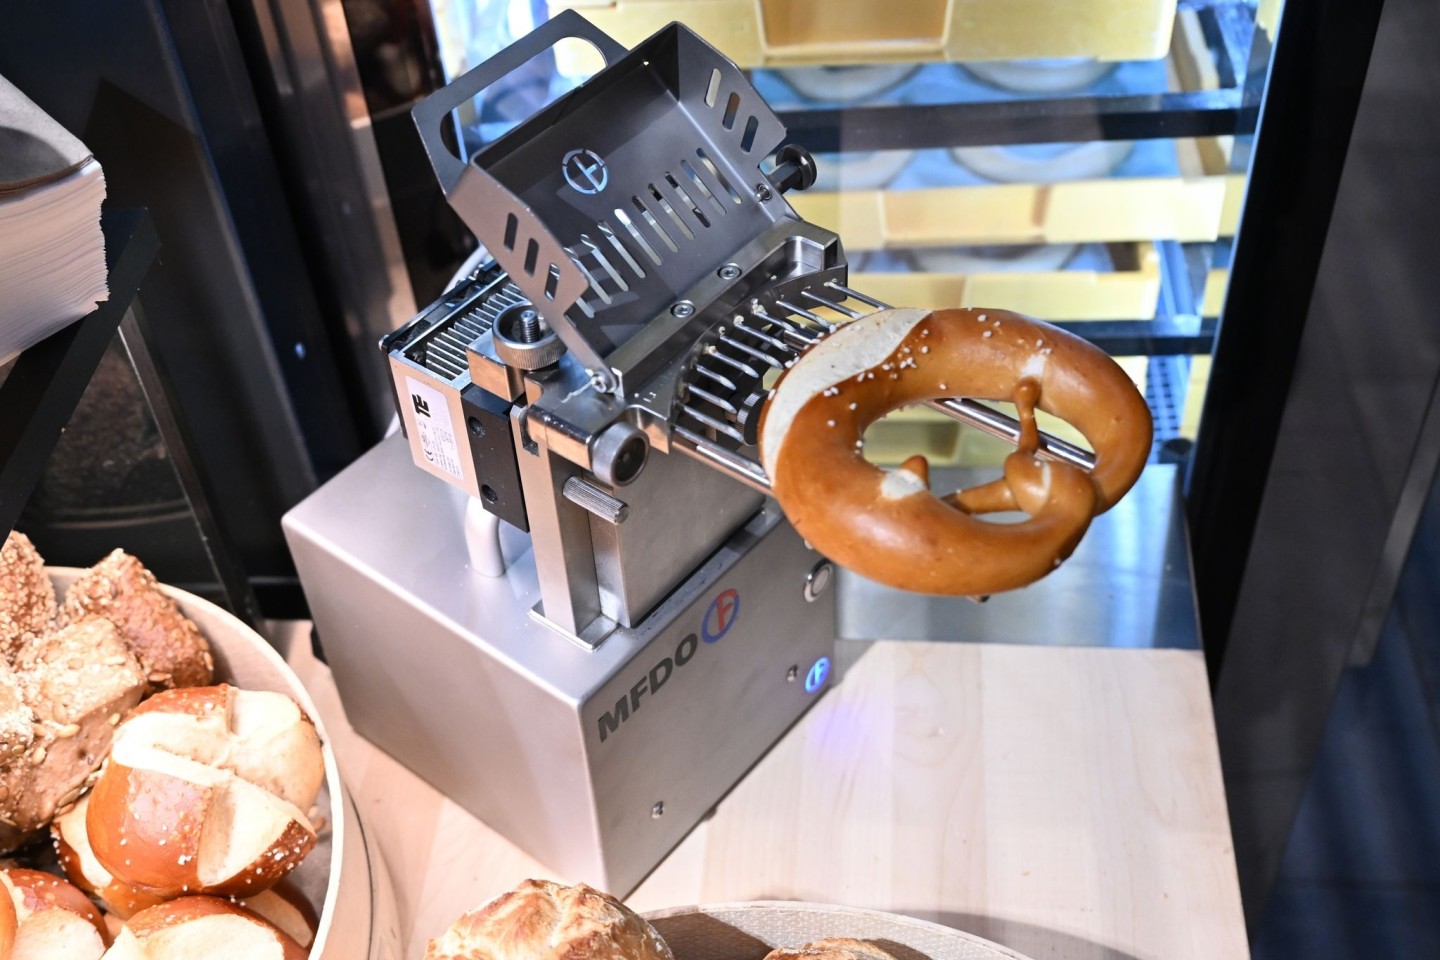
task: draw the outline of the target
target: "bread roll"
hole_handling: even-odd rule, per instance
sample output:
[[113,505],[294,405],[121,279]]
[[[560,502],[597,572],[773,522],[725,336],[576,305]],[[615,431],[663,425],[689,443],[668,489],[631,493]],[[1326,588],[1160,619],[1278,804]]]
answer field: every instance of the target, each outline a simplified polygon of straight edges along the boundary
[[671,951],[651,925],[613,897],[582,884],[571,888],[549,881],[529,880],[459,918],[441,938],[429,942],[423,960],[674,960]]
[[[76,624],[40,639],[23,650],[18,658],[13,683],[30,715],[31,729],[24,752],[0,761],[0,849],[9,850],[49,823],[57,810],[74,801],[83,792],[108,751],[118,720],[138,703],[145,687],[144,673],[114,627],[106,621],[96,620]],[[10,696],[0,692],[0,701]],[[0,678],[0,690],[7,684]]]
[[320,743],[313,724],[291,698],[275,693],[222,686],[165,691],[142,704],[117,730],[109,761],[91,795],[85,824],[95,858],[116,880],[169,897],[198,893],[245,897],[271,887],[298,865],[317,840],[307,812],[315,800],[325,774]]
[[239,905],[254,913],[287,935],[302,947],[308,949],[313,942],[318,928],[319,920],[312,906],[296,886],[288,881],[283,881],[275,887],[238,901]]
[[210,897],[185,897],[140,912],[126,922],[103,960],[270,960],[306,960],[306,951],[283,933],[256,915],[228,901]]
[[837,937],[818,940],[796,947],[782,947],[774,949],[766,956],[764,960],[896,960],[892,955],[869,942],[850,938]]
[[[10,960],[99,960],[109,944],[109,934],[99,912],[83,893],[63,880],[44,872],[19,868],[0,870],[0,879],[15,914],[13,945],[8,954],[0,954]],[[6,911],[0,919],[0,927],[10,916]]]
[[55,819],[51,825],[52,836],[61,866],[70,882],[86,893],[98,899],[107,911],[122,921],[142,910],[162,903],[165,899],[155,891],[116,880],[94,855],[88,836],[86,821],[90,798],[88,794]]
[[[117,925],[141,911],[165,902],[165,898],[152,889],[127,884],[115,879],[96,858],[90,846],[86,824],[90,799],[88,795],[54,820],[51,828],[57,854],[68,879],[79,889],[99,900],[109,915],[115,918]],[[275,887],[238,901],[239,905],[261,917],[307,949],[313,941],[319,920],[310,904],[294,885],[283,881]],[[0,960],[6,956],[0,949]]]
[[117,549],[72,583],[59,610],[59,623],[70,624],[98,616],[115,624],[141,664],[153,690],[207,685],[213,681],[213,662],[207,642],[198,629],[159,588],[155,576],[136,559]]
[[49,630],[57,615],[56,595],[41,558],[31,542],[22,532],[14,531],[0,545],[0,653],[12,663],[16,655],[32,638],[40,636]]

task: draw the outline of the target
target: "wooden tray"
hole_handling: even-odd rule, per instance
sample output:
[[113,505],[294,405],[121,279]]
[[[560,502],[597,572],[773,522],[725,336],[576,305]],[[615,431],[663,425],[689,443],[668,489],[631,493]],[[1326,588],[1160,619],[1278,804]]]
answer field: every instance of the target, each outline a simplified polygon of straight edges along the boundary
[[869,941],[901,960],[1028,960],[1022,955],[991,942],[945,926],[899,915],[842,906],[783,901],[754,901],[668,909],[645,915],[670,946],[677,960],[761,960],[774,946],[792,947],[826,937],[847,937]]
[[902,4],[879,4],[864,0],[548,0],[551,16],[565,8],[577,9],[608,34],[629,48],[673,20],[684,21],[743,68],[794,64],[1004,60],[1020,58],[1090,57],[1107,61],[1155,59],[1166,55],[1176,8],[1176,0],[907,0]]

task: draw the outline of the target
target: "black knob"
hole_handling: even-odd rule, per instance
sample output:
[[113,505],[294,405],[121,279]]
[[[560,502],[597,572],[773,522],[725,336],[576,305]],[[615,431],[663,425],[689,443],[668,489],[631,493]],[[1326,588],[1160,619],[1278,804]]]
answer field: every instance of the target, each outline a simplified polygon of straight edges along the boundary
[[787,144],[779,150],[776,156],[777,167],[768,178],[777,190],[783,193],[793,189],[806,190],[815,183],[818,173],[818,168],[812,155],[804,148],[797,144]]

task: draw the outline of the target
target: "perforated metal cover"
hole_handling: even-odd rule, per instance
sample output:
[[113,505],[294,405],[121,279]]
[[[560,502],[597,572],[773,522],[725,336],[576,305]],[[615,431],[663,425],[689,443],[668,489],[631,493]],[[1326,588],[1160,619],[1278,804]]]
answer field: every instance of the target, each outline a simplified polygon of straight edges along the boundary
[[[504,64],[489,60],[416,108],[415,116],[451,204],[586,366],[597,364],[778,219],[795,215],[777,192],[756,190],[764,181],[759,165],[784,139],[784,127],[735,65],[686,27],[672,23],[627,54],[577,14],[567,10],[503,53]],[[567,35],[594,42],[610,64],[585,84],[545,108],[462,165],[438,141],[439,124],[453,106]]]

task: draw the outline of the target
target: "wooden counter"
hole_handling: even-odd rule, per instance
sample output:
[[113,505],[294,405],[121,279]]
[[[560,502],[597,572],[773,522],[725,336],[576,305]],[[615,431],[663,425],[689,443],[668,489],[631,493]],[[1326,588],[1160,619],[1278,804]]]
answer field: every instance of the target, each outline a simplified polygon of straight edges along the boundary
[[[1195,651],[884,642],[842,644],[843,677],[628,899],[636,909],[732,900],[797,899],[885,909],[941,922],[999,942],[1039,960],[1218,960],[1248,955],[1203,658]],[[464,910],[545,869],[349,730],[328,671],[298,642],[290,659],[318,702],[366,828],[377,833],[394,879],[408,960]]]

